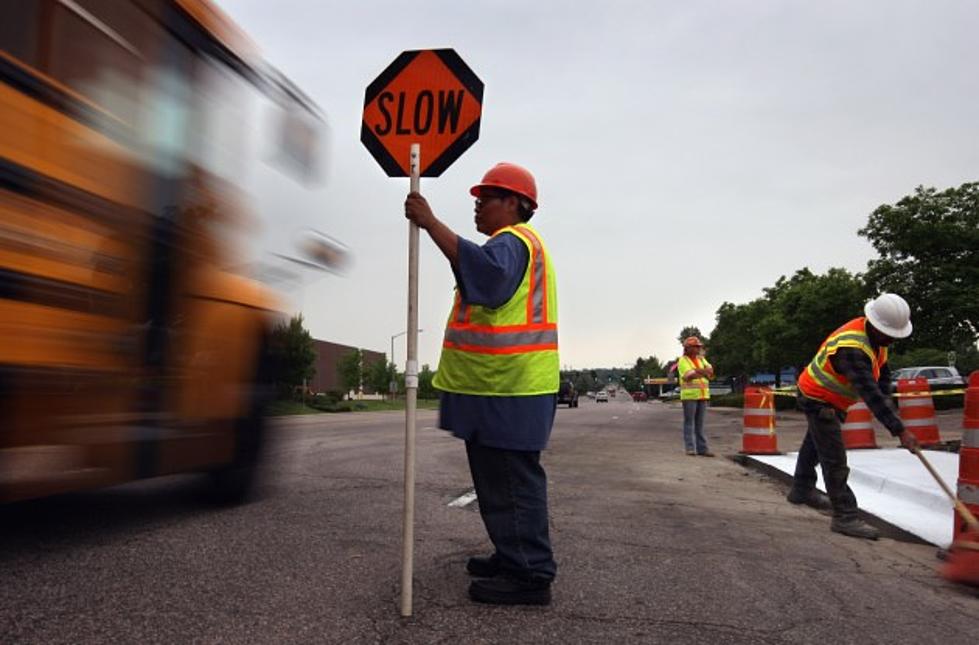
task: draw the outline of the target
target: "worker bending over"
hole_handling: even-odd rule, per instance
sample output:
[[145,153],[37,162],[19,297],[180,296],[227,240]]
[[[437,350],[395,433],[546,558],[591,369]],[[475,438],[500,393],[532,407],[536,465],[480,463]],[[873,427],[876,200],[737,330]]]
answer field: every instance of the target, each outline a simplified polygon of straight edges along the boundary
[[[857,501],[847,482],[849,472],[841,427],[849,407],[862,399],[877,419],[910,451],[917,447],[917,439],[905,427],[886,393],[890,391],[890,371],[887,365],[888,347],[896,340],[911,335],[910,309],[906,301],[896,294],[884,293],[864,306],[865,316],[853,319],[830,334],[798,380],[798,405],[806,414],[808,429],[799,452],[792,487],[787,498],[791,503],[808,505],[820,509],[832,508],[831,530],[849,536],[867,539],[878,539],[879,531],[858,518]],[[829,500],[815,490],[817,464],[821,464]]]

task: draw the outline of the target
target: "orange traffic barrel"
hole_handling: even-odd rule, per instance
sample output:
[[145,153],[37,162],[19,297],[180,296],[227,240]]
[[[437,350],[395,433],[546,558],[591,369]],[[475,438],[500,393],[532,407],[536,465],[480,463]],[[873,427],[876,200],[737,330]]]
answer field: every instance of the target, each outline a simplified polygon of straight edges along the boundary
[[[979,516],[979,370],[970,375],[965,397],[965,404],[963,420],[963,431],[959,457],[959,472],[957,490],[957,496],[973,514]],[[961,515],[955,513],[955,537],[965,532],[967,525]]]
[[742,454],[778,454],[775,423],[774,395],[770,388],[756,387],[747,387],[744,392],[743,425],[743,435]]
[[870,448],[878,448],[874,431],[872,414],[867,405],[861,400],[848,408],[846,418],[841,427],[845,449]]
[[941,442],[933,402],[927,379],[921,377],[913,379],[899,379],[897,386],[898,393],[908,395],[899,397],[898,403],[900,416],[905,426],[918,440],[923,447]]

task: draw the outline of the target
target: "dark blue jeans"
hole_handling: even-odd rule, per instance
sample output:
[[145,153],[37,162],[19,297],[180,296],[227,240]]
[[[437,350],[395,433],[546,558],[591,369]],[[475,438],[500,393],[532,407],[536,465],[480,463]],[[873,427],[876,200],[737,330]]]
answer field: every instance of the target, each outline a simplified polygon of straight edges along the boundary
[[685,450],[689,452],[695,452],[702,455],[708,451],[708,446],[703,427],[707,401],[708,400],[690,400],[682,401],[683,413],[683,435]]
[[549,536],[546,475],[540,463],[540,452],[506,450],[486,447],[467,440],[466,449],[480,513],[489,537],[495,548],[495,555],[504,571],[519,579],[549,581],[557,574]]
[[800,406],[806,414],[808,430],[799,451],[794,477],[793,486],[802,492],[814,487],[817,481],[816,466],[821,466],[828,495],[832,504],[834,516],[842,518],[857,516],[857,501],[847,482],[849,472],[845,447],[842,436],[840,413],[830,406],[809,400],[800,400]]

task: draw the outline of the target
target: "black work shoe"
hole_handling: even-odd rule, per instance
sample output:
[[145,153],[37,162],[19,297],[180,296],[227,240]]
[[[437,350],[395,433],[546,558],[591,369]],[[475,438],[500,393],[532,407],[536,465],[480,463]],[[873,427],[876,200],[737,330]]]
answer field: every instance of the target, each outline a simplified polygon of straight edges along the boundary
[[466,569],[469,574],[476,577],[491,578],[497,576],[501,571],[498,560],[495,555],[486,557],[477,556],[471,557],[467,560]]
[[853,516],[852,518],[833,518],[831,525],[831,531],[853,537],[871,540],[877,540],[879,537],[879,531],[874,527]]
[[788,494],[786,500],[793,504],[804,504],[809,506],[818,510],[827,510],[831,509],[831,502],[827,496],[813,488],[803,491],[792,488]]
[[473,601],[490,604],[501,605],[549,605],[551,600],[550,581],[528,581],[520,580],[508,576],[474,581],[469,586],[469,596]]

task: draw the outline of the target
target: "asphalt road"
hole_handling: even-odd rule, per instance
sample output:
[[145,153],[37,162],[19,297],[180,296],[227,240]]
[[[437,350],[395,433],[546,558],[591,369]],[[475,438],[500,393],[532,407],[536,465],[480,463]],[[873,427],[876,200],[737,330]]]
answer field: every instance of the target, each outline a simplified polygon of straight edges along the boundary
[[[949,585],[936,574],[935,547],[887,539],[868,543],[828,532],[829,517],[784,502],[785,486],[731,461],[741,442],[738,411],[708,411],[708,433],[718,458],[688,457],[682,453],[679,406],[619,399],[604,405],[582,399],[580,409],[561,408],[545,461],[550,480],[552,535],[559,567],[550,608],[499,608],[469,602],[464,559],[490,550],[474,503],[462,508],[447,505],[470,489],[462,443],[434,428],[435,412],[419,412],[415,538],[414,616],[399,617],[402,493],[403,413],[361,413],[298,418],[278,422],[260,498],[241,507],[214,509],[198,501],[198,479],[178,477],[0,508],[0,643],[775,643],[975,643],[979,620],[979,591]],[[802,420],[790,414],[779,416],[780,446],[795,450],[802,435]]]

